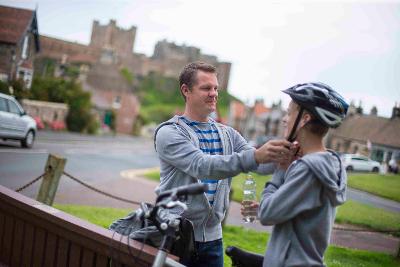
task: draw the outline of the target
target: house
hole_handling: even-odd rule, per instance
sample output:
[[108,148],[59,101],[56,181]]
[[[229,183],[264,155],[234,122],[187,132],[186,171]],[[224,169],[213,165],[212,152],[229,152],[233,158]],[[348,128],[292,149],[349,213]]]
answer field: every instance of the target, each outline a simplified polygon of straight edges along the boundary
[[33,62],[36,53],[40,51],[40,46],[36,10],[30,10],[4,6],[0,6],[0,80],[5,82],[21,78],[29,89],[31,85],[34,70],[33,66]]
[[248,107],[244,104],[238,101],[232,101],[230,104],[230,111],[229,124],[241,133],[245,139],[254,142],[256,146],[273,138],[279,137],[283,137],[283,127],[281,121],[286,112],[282,109],[281,102],[274,104],[270,107],[266,107],[263,100],[255,100],[253,107]]
[[377,113],[372,111],[370,115],[354,114],[350,114],[337,129],[331,130],[327,138],[327,146],[339,152],[348,153],[357,153],[369,156],[374,160],[381,162],[387,162],[393,158],[399,161],[400,157],[400,140],[399,136],[400,132],[400,105],[395,104],[392,110],[392,116],[389,118],[380,117],[375,114]]
[[110,112],[114,112],[116,116],[115,127],[115,131],[119,133],[131,134],[133,130],[133,126],[139,111],[140,106],[139,101],[135,94],[133,93],[133,89],[121,74],[119,69],[112,64],[98,63],[91,68],[87,75],[86,80],[82,83],[84,90],[91,92],[92,97],[92,101],[99,117],[99,120],[103,127],[107,125],[110,127]]

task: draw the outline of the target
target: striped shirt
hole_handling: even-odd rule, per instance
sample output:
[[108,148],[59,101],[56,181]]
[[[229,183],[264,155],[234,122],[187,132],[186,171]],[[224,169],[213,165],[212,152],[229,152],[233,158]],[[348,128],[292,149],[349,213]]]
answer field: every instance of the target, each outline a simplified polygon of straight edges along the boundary
[[[197,135],[199,142],[201,151],[206,154],[213,155],[222,155],[223,153],[221,140],[216,126],[215,126],[214,122],[199,122],[190,120],[182,116],[181,119],[191,128],[192,128]],[[214,198],[217,188],[218,184],[218,180],[212,179],[205,177],[198,178],[202,183],[207,184],[208,188],[206,195],[211,206],[212,206],[214,202]]]

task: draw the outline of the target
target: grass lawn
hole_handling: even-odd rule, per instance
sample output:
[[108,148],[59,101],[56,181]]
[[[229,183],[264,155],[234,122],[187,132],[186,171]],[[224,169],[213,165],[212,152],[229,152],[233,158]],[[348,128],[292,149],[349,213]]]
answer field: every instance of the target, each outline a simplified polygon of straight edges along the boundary
[[[327,266],[332,267],[376,267],[374,266],[387,267],[400,266],[400,261],[389,255],[381,253],[354,250],[352,249],[342,248],[331,246],[327,250],[325,259]],[[69,205],[55,205],[56,208],[73,215],[89,221],[100,226],[107,228],[113,221],[126,215],[130,211],[125,209],[118,209],[94,207]],[[269,236],[265,233],[261,233],[239,227],[229,226],[224,227],[224,246],[231,245],[241,246],[239,247],[258,253],[263,254],[265,250],[265,245]],[[225,266],[231,266],[229,259],[225,255]]]
[[379,196],[400,202],[400,175],[389,174],[385,175],[370,173],[350,173],[348,181],[348,185],[353,188],[368,192]]
[[400,233],[400,214],[373,207],[369,205],[363,204],[350,200],[348,200],[343,206],[339,206],[336,218],[336,223],[349,223],[355,225],[363,226],[369,228],[379,230],[396,230],[399,237]]
[[158,171],[151,171],[146,173],[145,172],[144,177],[145,177],[151,180],[158,182],[160,182],[160,172]]
[[[336,223],[348,223],[378,230],[395,230],[400,231],[400,213],[391,212],[381,209],[349,200],[345,204],[339,207],[336,219]],[[244,180],[247,175],[243,173],[233,178],[232,185],[233,193],[232,198],[234,201],[241,202],[242,198],[242,185]],[[260,175],[252,173],[253,177],[256,181],[257,187],[257,196],[260,200],[260,196],[266,182],[271,179],[271,175]],[[376,179],[386,178],[385,177],[377,174],[371,174],[371,180],[375,181],[374,183],[370,182],[369,184],[377,185],[385,182],[385,180],[378,183]],[[159,171],[146,173],[146,177],[153,180],[159,181]],[[358,180],[360,177],[351,175],[349,180]],[[398,174],[395,178],[391,178],[400,182],[400,177]],[[369,176],[369,174],[355,174],[360,176],[364,175]],[[385,185],[384,187],[390,187]]]
[[[368,192],[382,197],[400,202],[400,175],[395,175],[391,174],[383,175],[372,173],[350,173],[348,177],[348,185],[353,188]],[[233,200],[237,201],[241,201],[242,197],[241,193],[242,191],[242,185],[246,174],[242,173],[237,176],[233,179],[232,186],[234,190],[233,196]],[[271,179],[271,175],[259,175],[253,173],[253,176],[256,181],[257,185],[257,192],[259,197],[261,192],[264,187],[265,183]],[[149,172],[144,175],[147,178],[159,182],[160,176],[158,171],[152,171],[154,172]]]

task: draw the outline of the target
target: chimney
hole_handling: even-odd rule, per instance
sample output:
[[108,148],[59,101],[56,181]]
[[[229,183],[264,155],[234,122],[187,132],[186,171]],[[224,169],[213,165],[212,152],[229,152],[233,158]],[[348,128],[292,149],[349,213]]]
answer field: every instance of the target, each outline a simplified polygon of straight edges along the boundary
[[400,118],[400,102],[398,105],[397,102],[395,102],[395,104],[392,110],[392,114],[391,119],[398,118]]
[[378,112],[377,108],[378,107],[374,106],[371,108],[370,115],[373,116],[377,116]]

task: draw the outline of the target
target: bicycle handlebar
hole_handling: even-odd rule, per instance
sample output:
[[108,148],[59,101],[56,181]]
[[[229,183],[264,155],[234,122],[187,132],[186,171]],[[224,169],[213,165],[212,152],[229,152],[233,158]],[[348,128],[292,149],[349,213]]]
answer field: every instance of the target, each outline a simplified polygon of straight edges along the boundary
[[203,193],[208,190],[208,186],[205,184],[199,183],[195,183],[197,184],[191,184],[184,186],[182,186],[163,192],[159,195],[158,196],[156,200],[156,203],[167,197],[173,196],[180,197],[178,196],[183,196],[199,194]]

